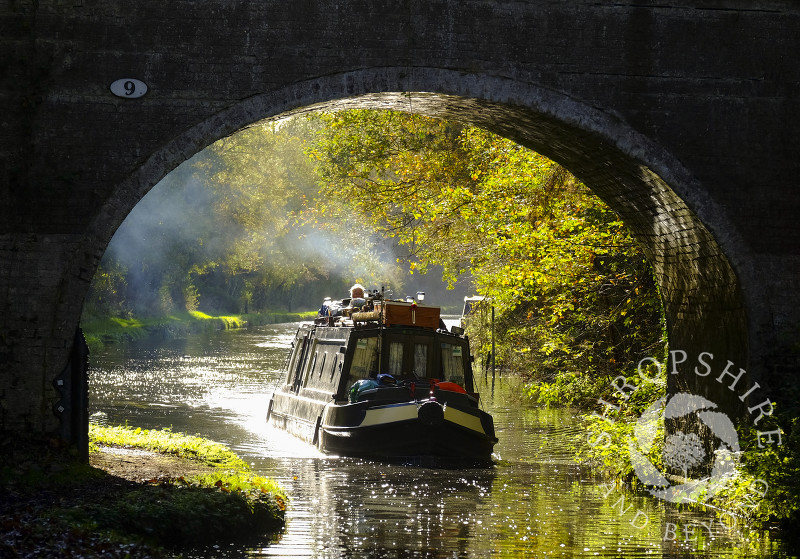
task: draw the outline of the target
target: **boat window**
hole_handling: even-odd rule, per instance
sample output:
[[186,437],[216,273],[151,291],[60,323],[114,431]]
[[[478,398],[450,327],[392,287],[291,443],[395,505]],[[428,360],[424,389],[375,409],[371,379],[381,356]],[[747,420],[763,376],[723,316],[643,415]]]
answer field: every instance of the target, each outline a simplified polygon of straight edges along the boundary
[[378,337],[362,338],[357,340],[350,371],[351,382],[361,379],[368,378],[372,372],[373,376],[377,373]]
[[284,383],[288,385],[291,384],[293,369],[293,365],[296,354],[295,347],[298,340],[293,340],[292,343],[291,348],[287,356],[286,361],[284,364],[284,369],[286,372],[285,376]]
[[290,359],[290,363],[287,369],[287,373],[285,381],[286,385],[290,385],[294,383],[297,371],[298,363],[301,359],[302,354],[306,340],[306,338],[300,338],[295,340],[293,350]]
[[334,376],[336,372],[336,366],[338,361],[339,353],[337,352],[333,357],[331,361],[330,372],[330,380],[333,380]]
[[309,339],[308,332],[302,333],[298,332],[298,336],[295,341],[295,348],[291,358],[291,362],[287,372],[286,384],[292,386],[292,390],[297,391],[302,381],[302,374],[304,370],[305,363],[307,362],[308,354]]
[[399,376],[403,375],[403,342],[391,342],[389,350],[388,371],[389,375]]
[[315,351],[312,357],[311,363],[306,372],[303,383],[303,387],[308,387],[309,381],[313,378],[313,374],[318,360],[319,352]]
[[427,377],[427,359],[428,351],[427,353],[428,345],[426,344],[418,344],[414,344],[414,362],[413,373],[418,377],[423,378]]
[[442,370],[445,380],[459,384],[464,386],[464,371],[463,350],[462,346],[445,343],[441,343],[441,356]]
[[323,352],[325,353],[322,353],[322,359],[317,370],[317,375],[320,379],[322,377],[322,373],[324,369],[326,359],[327,355],[327,352]]

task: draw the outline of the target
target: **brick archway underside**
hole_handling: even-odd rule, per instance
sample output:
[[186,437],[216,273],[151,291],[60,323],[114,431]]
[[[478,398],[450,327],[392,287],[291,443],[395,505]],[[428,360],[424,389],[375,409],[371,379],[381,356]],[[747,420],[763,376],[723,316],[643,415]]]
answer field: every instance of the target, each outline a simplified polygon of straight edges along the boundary
[[[106,220],[95,222],[93,235],[98,246],[86,253],[98,253],[130,210],[164,173],[190,156],[200,147],[260,119],[279,118],[315,110],[342,110],[354,108],[393,109],[460,121],[481,127],[514,140],[563,164],[618,213],[643,247],[654,268],[662,296],[671,348],[679,348],[694,356],[705,351],[744,366],[748,361],[748,333],[745,300],[735,271],[714,235],[663,176],[688,193],[695,205],[703,207],[702,189],[693,183],[688,173],[661,148],[605,115],[574,102],[546,92],[519,92],[513,84],[485,77],[466,79],[469,90],[477,80],[492,97],[500,90],[502,101],[430,92],[359,92],[359,88],[372,89],[376,80],[387,84],[385,69],[377,72],[335,77],[292,86],[291,90],[249,99],[199,125],[171,143],[163,152],[154,154],[132,179],[121,185],[110,204],[117,214],[102,213]],[[418,70],[414,80],[435,88],[437,83],[447,83],[452,92],[454,77],[448,72]],[[708,393],[708,386],[696,385],[693,389],[719,400],[725,392]],[[536,98],[535,108],[522,106],[519,100]],[[289,96],[297,107],[287,110],[282,100]],[[393,78],[410,83],[401,68]],[[722,219],[712,224],[730,236]],[[705,208],[712,217],[720,216],[710,208]]]

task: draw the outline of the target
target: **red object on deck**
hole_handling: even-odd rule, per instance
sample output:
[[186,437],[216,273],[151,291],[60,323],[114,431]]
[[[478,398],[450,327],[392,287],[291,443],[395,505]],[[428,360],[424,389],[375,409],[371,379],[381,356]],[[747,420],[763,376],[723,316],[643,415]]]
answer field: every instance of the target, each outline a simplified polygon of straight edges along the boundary
[[451,382],[443,381],[445,382],[440,382],[436,384],[436,388],[443,390],[451,391],[466,394],[466,390],[461,386],[455,383]]

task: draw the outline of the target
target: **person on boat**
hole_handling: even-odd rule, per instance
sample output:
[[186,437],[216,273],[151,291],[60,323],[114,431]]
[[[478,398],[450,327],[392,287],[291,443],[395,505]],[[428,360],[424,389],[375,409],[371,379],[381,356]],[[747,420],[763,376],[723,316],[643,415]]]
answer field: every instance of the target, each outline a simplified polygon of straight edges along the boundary
[[325,297],[321,307],[318,312],[318,316],[324,317],[329,315],[329,309],[331,305],[331,297]]
[[329,297],[325,297],[321,307],[318,312],[318,316],[323,318],[328,317],[334,317],[341,316],[343,308],[342,305],[342,301],[337,300],[333,300]]
[[360,307],[364,306],[366,304],[365,293],[364,287],[361,284],[357,283],[350,288],[350,296],[351,298],[349,306],[353,308]]

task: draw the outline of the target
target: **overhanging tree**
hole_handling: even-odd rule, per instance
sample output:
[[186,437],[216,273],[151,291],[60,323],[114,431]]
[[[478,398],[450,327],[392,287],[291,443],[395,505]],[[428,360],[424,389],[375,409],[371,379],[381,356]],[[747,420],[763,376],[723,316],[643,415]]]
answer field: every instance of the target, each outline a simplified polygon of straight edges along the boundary
[[[405,259],[410,269],[424,271],[432,264],[443,266],[445,279],[452,281],[469,270],[479,293],[491,299],[497,309],[503,364],[533,376],[562,397],[577,399],[590,395],[596,399],[595,386],[621,371],[629,371],[642,357],[663,354],[664,342],[660,302],[648,263],[618,217],[571,174],[550,160],[515,143],[483,130],[436,119],[390,111],[349,111],[315,116],[323,125],[309,154],[317,161],[322,187],[319,198],[313,201],[315,221],[322,221],[321,215],[338,224],[354,219],[365,221],[406,249]],[[477,329],[472,337],[486,346],[486,333]],[[539,396],[545,400],[553,391],[540,390]]]

